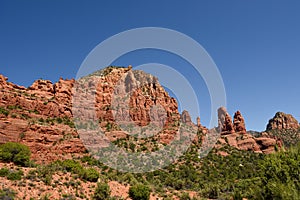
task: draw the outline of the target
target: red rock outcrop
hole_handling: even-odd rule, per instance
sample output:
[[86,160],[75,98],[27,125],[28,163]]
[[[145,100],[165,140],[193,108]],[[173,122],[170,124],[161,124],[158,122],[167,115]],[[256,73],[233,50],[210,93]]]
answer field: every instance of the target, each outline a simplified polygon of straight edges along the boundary
[[299,122],[291,115],[290,114],[286,114],[282,112],[277,112],[273,118],[269,120],[269,122],[266,129],[267,131],[277,129],[279,130],[284,129],[296,129],[300,128]]
[[[28,88],[8,82],[6,77],[0,75],[0,108],[7,110],[6,114],[0,114],[0,143],[11,141],[21,142],[29,146],[33,153],[32,157],[39,162],[47,162],[57,159],[69,158],[73,155],[81,155],[87,150],[81,141],[86,138],[80,139],[72,121],[75,111],[79,119],[97,120],[107,136],[106,141],[102,141],[104,146],[107,142],[128,137],[126,131],[122,130],[120,123],[144,128],[150,124],[161,127],[156,137],[159,142],[166,144],[171,142],[177,133],[180,120],[202,134],[195,140],[205,141],[210,144],[209,140],[209,130],[200,124],[200,118],[197,118],[197,125],[193,124],[189,114],[186,110],[180,115],[178,111],[178,106],[176,100],[170,96],[159,83],[157,78],[141,71],[132,70],[132,67],[124,68],[109,67],[77,81],[60,79],[56,84],[46,80],[37,80]],[[266,153],[273,152],[275,145],[280,146],[280,141],[275,138],[264,136],[256,138],[246,133],[245,122],[239,110],[234,114],[234,121],[223,107],[218,110],[219,128],[222,136],[219,141],[223,144],[228,144],[240,149]],[[290,116],[279,113],[268,123],[268,129],[274,129],[299,128],[299,123]],[[74,110],[74,94],[80,107]],[[90,107],[95,109],[95,114],[91,111],[86,112]],[[90,103],[88,99],[96,100]],[[82,124],[83,128],[88,124]],[[79,96],[75,95],[79,92]]]
[[235,132],[241,133],[242,134],[246,134],[246,130],[245,123],[244,119],[240,112],[241,111],[237,111],[234,115],[234,119],[233,123]]
[[[139,126],[141,127],[149,125],[150,122],[164,129],[159,135],[161,141],[166,142],[171,141],[173,137],[176,133],[176,129],[172,131],[167,131],[170,127],[177,126],[180,119],[180,116],[178,112],[178,106],[176,100],[168,95],[168,94],[159,83],[156,77],[137,70],[131,70],[131,68],[121,68],[109,67],[88,77],[85,77],[79,81],[75,88],[76,104],[80,104],[81,109],[76,110],[76,115],[86,118],[99,118],[101,122],[100,124],[102,128],[106,127],[108,123],[112,125],[111,131],[118,130],[119,124],[126,125],[131,124],[134,126]],[[92,106],[84,99],[91,99],[93,95],[85,92],[86,88],[94,88],[95,92],[96,104],[95,104],[97,115],[95,116],[86,109]]]
[[197,127],[200,128],[202,127],[200,120],[200,117],[197,117],[196,121],[197,119]]
[[219,138],[219,144],[227,144],[241,150],[253,151],[253,152],[269,154],[275,151],[275,145],[280,146],[280,141],[272,137],[265,135],[261,135],[260,137],[256,137],[246,132],[245,121],[240,111],[237,111],[234,115],[233,124],[231,118],[229,114],[227,113],[226,109],[222,107],[218,111],[219,123],[219,127],[222,127],[221,132],[221,138]]
[[188,111],[184,110],[181,115],[180,118],[182,123],[183,123],[190,125],[194,123],[192,121],[190,115]]
[[8,82],[4,76],[0,75],[0,107],[8,111],[8,116],[0,116],[0,143],[4,143],[9,141],[20,142],[29,146],[32,152],[32,159],[36,160],[38,163],[49,162],[58,159],[67,158],[71,158],[71,155],[81,155],[86,152],[86,150],[72,124],[72,120],[70,118],[72,115],[71,108],[72,92],[71,94],[73,80],[64,80],[62,79],[57,83],[53,85],[51,81],[43,80],[36,80],[31,86],[27,88]]
[[223,128],[223,125],[225,121],[225,117],[227,113],[227,109],[224,107],[220,107],[218,110],[218,131],[221,132]]
[[231,116],[227,113],[226,112],[225,119],[224,123],[222,127],[222,132],[221,134],[223,135],[230,134],[235,132],[234,127],[233,125]]
[[[67,80],[61,79],[55,84],[47,80],[37,80],[31,86],[27,88],[7,82],[7,78],[0,74],[0,107],[9,111],[8,116],[0,115],[0,143],[11,141],[17,141],[25,144],[29,146],[32,152],[32,157],[39,162],[48,162],[60,158],[68,158],[73,154],[83,154],[86,150],[76,131],[72,122],[73,111],[72,108],[74,89],[76,83],[75,80]],[[82,88],[75,88],[79,90],[84,90],[95,87],[90,93],[84,93],[80,99],[84,108],[88,108],[92,105],[84,105],[87,99],[93,97],[93,92],[95,92],[93,106],[96,111],[96,115],[82,116],[84,118],[90,119],[92,116],[96,120],[100,119],[100,125],[103,129],[107,129],[105,133],[111,141],[121,138],[125,138],[124,132],[120,131],[117,121],[131,121],[141,127],[146,126],[151,122],[155,123],[163,128],[160,133],[158,139],[163,143],[168,143],[174,139],[174,135],[178,132],[176,128],[179,124],[180,117],[176,100],[168,95],[155,77],[140,71],[136,71],[131,68],[120,68],[110,67],[93,74],[95,75],[92,79],[86,78],[80,83]],[[121,97],[129,92],[131,97],[127,100],[120,100],[120,108],[116,108],[111,104],[115,97]],[[129,109],[122,109],[125,104]]]

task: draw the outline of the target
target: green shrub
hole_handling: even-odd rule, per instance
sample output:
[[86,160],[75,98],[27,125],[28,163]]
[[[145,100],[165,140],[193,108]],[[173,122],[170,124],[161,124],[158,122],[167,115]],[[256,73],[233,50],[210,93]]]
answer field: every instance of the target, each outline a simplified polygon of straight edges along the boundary
[[0,107],[0,114],[2,114],[6,116],[7,117],[9,115],[9,111],[2,107]]
[[77,161],[73,160],[65,160],[60,163],[61,165],[66,171],[78,174],[84,174],[84,169],[81,164]]
[[80,163],[80,162],[73,160],[66,160],[62,161],[57,161],[56,164],[60,166],[62,170],[65,170],[72,173],[77,174],[78,174],[81,179],[92,182],[96,182],[98,179],[100,175],[98,171],[93,168],[84,168]]
[[9,169],[7,168],[1,168],[0,171],[0,177],[6,177],[9,173]]
[[23,171],[19,170],[17,171],[10,171],[8,175],[7,174],[7,179],[10,180],[21,180],[22,179]]
[[3,200],[13,200],[15,196],[16,192],[9,188],[4,188],[1,190],[0,188],[0,199]]
[[23,175],[23,171],[21,170],[11,170],[7,168],[1,168],[0,171],[0,177],[5,177],[9,180],[21,180]]
[[71,194],[64,194],[63,193],[62,198],[59,199],[61,200],[76,200],[76,197]]
[[293,147],[286,152],[279,152],[275,154],[268,155],[262,164],[263,171],[262,180],[262,187],[258,190],[259,196],[263,196],[267,199],[300,199],[300,185],[299,181],[300,177],[300,142],[297,147]]
[[130,186],[129,193],[129,197],[133,199],[134,200],[149,200],[150,196],[150,190],[148,186],[142,184],[138,184],[136,185],[135,185],[131,187]]
[[104,183],[97,183],[97,186],[94,193],[93,198],[95,200],[105,200],[109,199],[110,193],[110,188],[108,184]]
[[180,200],[191,200],[191,199],[188,193],[184,192],[180,197]]
[[96,182],[98,179],[100,175],[98,171],[93,168],[86,168],[88,169],[84,169],[84,173],[81,175],[83,179],[91,182]]
[[0,160],[6,162],[13,162],[17,165],[24,166],[28,166],[30,163],[30,155],[31,153],[28,147],[19,143],[10,142],[0,145]]

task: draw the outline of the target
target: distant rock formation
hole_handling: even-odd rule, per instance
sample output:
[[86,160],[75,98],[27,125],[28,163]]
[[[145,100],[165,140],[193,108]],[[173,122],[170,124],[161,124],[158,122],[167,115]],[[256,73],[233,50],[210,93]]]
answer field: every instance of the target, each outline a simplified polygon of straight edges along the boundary
[[222,107],[218,109],[219,127],[221,131],[221,136],[219,139],[219,144],[226,144],[234,147],[241,150],[253,151],[253,152],[269,154],[275,152],[275,148],[276,144],[279,148],[283,147],[281,142],[280,139],[274,138],[267,135],[261,135],[257,137],[247,133],[244,119],[240,111],[235,112],[233,122],[231,116],[227,112],[226,108]]
[[245,123],[244,119],[240,111],[238,111],[234,114],[234,118],[233,123],[235,132],[242,134],[246,134],[246,130]]
[[266,132],[261,133],[277,140],[278,140],[278,146],[282,146],[289,147],[295,145],[297,145],[300,141],[300,126],[298,122],[292,115],[283,113],[284,112],[277,112],[273,118],[269,120],[269,124],[268,122],[266,129]]
[[266,129],[267,131],[276,129],[280,130],[285,129],[296,129],[300,128],[299,122],[291,115],[290,114],[286,114],[282,112],[277,112],[273,118],[269,120],[269,122],[267,125]]
[[225,107],[220,107],[218,110],[218,131],[221,132],[223,128],[223,125],[225,121],[225,117],[227,113],[227,111]]
[[192,121],[190,115],[188,111],[184,110],[181,115],[180,118],[182,123],[184,123],[188,125],[191,125],[192,123]]
[[197,125],[198,129],[202,127],[199,115],[196,120],[197,120]]

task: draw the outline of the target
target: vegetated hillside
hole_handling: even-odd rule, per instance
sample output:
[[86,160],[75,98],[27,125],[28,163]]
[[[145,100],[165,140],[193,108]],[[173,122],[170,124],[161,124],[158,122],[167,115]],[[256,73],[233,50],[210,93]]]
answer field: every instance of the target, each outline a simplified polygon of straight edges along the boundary
[[[293,199],[299,189],[297,179],[299,160],[295,152],[299,152],[299,146],[285,152],[281,152],[282,143],[285,139],[269,133],[273,130],[254,136],[247,133],[245,122],[241,112],[237,111],[232,119],[225,108],[220,108],[218,112],[220,137],[211,134],[210,130],[200,124],[200,118],[197,119],[197,125],[193,124],[188,112],[178,113],[176,100],[168,95],[156,78],[141,71],[135,71],[130,68],[109,67],[77,81],[60,79],[55,85],[45,80],[37,80],[28,88],[9,83],[6,78],[0,75],[0,143],[6,143],[0,147],[0,180],[0,198],[45,199],[148,199],[150,194],[151,199],[161,198],[166,199],[199,199],[203,198],[228,199],[233,198],[238,199],[245,197],[250,199],[277,198]],[[101,127],[109,141],[128,152],[150,152],[159,150],[171,142],[179,128],[180,123],[189,125],[196,133],[191,146],[187,153],[174,163],[162,169],[146,173],[124,173],[108,167],[91,157],[82,142],[84,138],[79,135],[80,130],[93,130],[95,124],[87,120],[94,116],[97,124]],[[159,124],[163,124],[162,129],[154,137],[146,138],[138,138],[133,135],[127,135],[116,122],[113,115],[115,111],[119,111],[119,122],[126,122],[128,115],[135,125],[142,127],[149,124],[150,119]],[[121,95],[130,91],[129,110],[120,110],[112,105],[113,94]],[[94,104],[96,115],[90,115],[84,110],[89,107],[83,104],[94,95],[96,103]],[[212,151],[204,159],[199,159],[199,150],[206,145],[215,145]],[[81,106],[78,110],[71,109],[74,92],[79,92],[78,100]],[[154,116],[148,115],[151,108],[160,105],[167,114],[162,116],[159,108],[153,111]],[[275,161],[289,167],[277,168],[273,165]],[[281,131],[290,131],[289,126],[283,125]],[[118,87],[119,81],[124,79],[125,86]],[[78,118],[73,121],[74,112],[80,113]],[[95,88],[91,93],[85,92],[87,88]],[[141,85],[142,80],[146,80],[148,84]],[[288,185],[287,190],[283,191],[283,185]],[[274,168],[275,173],[267,171]],[[94,145],[85,141],[85,145]],[[297,144],[291,140],[288,144]],[[131,124],[124,124],[131,129]],[[273,155],[264,155],[277,152]],[[120,104],[122,109],[122,99]],[[287,134],[287,138],[292,137]]]
[[[9,196],[22,199],[27,199],[31,198],[36,199],[128,199],[130,192],[130,188],[144,186],[146,196],[145,200],[149,198],[151,191],[151,200],[157,197],[165,199],[240,199],[244,198],[253,199],[299,199],[300,183],[299,185],[300,145],[290,148],[289,150],[267,155],[254,153],[249,151],[242,151],[229,146],[222,147],[221,149],[215,149],[202,159],[198,158],[197,148],[193,144],[187,154],[182,157],[179,161],[165,168],[151,172],[135,174],[131,173],[122,173],[103,165],[98,161],[88,156],[62,161],[55,161],[47,165],[34,165],[32,164],[28,167],[19,167],[11,163],[5,163],[10,160],[3,160],[2,150],[8,148],[8,146],[1,148],[0,158],[4,163],[0,164],[0,178],[1,182],[0,197]],[[226,152],[226,156],[218,154],[219,151]],[[144,195],[132,192],[131,195]]]

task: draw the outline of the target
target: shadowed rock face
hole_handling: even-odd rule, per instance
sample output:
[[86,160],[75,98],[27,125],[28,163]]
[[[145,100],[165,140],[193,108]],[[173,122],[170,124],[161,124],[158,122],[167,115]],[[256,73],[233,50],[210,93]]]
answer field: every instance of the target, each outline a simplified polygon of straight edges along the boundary
[[222,127],[222,134],[224,135],[236,132],[234,130],[234,129],[231,117],[228,113],[226,113],[225,118],[225,120]]
[[235,132],[231,117],[228,113],[225,107],[220,107],[218,110],[218,122],[219,126],[218,128],[221,133],[221,135],[225,135],[230,134]]
[[291,115],[290,114],[286,114],[282,112],[277,112],[273,118],[269,120],[269,122],[266,129],[267,131],[272,130],[279,129],[277,130],[286,129],[296,129],[300,128],[299,122]]
[[227,111],[225,107],[220,107],[218,110],[218,129],[220,133],[223,129],[223,127],[225,120],[225,116],[226,118]]
[[192,121],[190,115],[188,111],[184,110],[181,115],[180,118],[181,118],[181,122],[184,123],[188,124],[192,124]]

